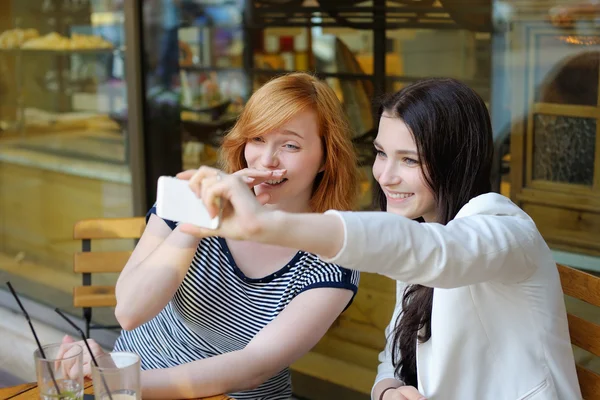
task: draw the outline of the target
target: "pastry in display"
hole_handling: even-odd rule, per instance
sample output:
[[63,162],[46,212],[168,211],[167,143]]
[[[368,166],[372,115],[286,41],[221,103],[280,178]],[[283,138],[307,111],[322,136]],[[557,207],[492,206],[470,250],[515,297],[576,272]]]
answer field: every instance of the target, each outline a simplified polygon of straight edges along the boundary
[[55,32],[53,32],[41,37],[29,40],[21,47],[25,49],[50,50],[83,50],[104,49],[108,49],[112,48],[112,44],[99,36],[93,35],[85,35],[74,33],[71,38],[63,36]]
[[113,47],[112,43],[104,39],[100,36],[94,35],[85,35],[73,33],[71,37],[70,48],[74,50],[87,49],[109,49]]
[[43,49],[60,50],[64,50],[69,49],[69,38],[63,36],[55,32],[53,32],[44,36],[27,41],[22,47],[24,49]]
[[12,29],[2,32],[0,35],[0,49],[12,49],[21,47],[24,43],[32,39],[38,38],[39,34],[38,30],[34,29]]

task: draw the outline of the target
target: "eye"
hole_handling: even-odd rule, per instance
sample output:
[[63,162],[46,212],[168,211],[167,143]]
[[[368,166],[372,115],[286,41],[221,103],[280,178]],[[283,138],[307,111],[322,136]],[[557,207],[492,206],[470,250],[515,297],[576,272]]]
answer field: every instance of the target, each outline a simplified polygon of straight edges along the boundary
[[293,144],[289,144],[289,143],[284,145],[285,148],[291,150],[299,150],[300,148],[300,147]]
[[376,148],[375,149],[375,153],[377,157],[386,157],[386,155],[383,151]]
[[264,139],[263,138],[259,136],[260,137],[255,137],[251,138],[251,141],[254,142],[264,142]]
[[419,165],[419,161],[411,158],[406,157],[402,160],[409,166],[414,166]]

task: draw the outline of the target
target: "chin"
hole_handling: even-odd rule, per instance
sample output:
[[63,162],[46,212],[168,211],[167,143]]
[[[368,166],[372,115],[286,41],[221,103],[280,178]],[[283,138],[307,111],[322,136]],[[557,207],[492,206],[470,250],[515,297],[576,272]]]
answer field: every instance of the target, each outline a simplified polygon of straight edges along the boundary
[[415,217],[412,216],[412,213],[408,213],[404,211],[391,207],[387,207],[387,209],[386,211],[393,214],[405,217],[410,219],[414,219]]

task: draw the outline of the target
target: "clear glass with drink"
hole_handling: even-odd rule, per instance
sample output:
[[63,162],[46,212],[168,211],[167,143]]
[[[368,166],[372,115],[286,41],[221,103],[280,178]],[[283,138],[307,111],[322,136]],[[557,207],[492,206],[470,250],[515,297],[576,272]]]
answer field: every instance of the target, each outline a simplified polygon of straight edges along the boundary
[[83,351],[81,347],[75,344],[51,344],[42,347],[43,353],[38,349],[34,351],[34,358],[35,362],[38,386],[41,400],[83,400]]
[[112,352],[100,356],[96,358],[98,366],[92,365],[92,376],[95,398],[97,400],[141,400],[141,385],[140,381],[141,365],[140,358],[137,354],[129,352]]

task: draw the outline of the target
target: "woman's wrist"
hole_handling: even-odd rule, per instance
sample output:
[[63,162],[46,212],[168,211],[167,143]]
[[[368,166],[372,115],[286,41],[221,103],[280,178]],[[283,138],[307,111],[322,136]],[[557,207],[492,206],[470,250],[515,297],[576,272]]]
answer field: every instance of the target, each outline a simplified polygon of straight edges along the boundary
[[285,245],[280,241],[283,239],[281,226],[285,226],[285,224],[287,213],[279,210],[269,210],[261,213],[258,219],[258,224],[256,232],[247,240],[255,240],[259,242],[276,245]]

